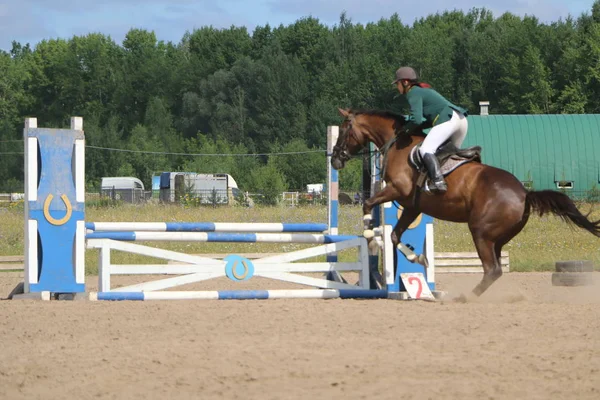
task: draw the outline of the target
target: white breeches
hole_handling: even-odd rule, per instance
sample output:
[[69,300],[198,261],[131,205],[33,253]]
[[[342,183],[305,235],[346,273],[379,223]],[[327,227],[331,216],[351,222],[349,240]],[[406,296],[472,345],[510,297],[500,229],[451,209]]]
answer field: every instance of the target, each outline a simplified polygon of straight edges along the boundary
[[453,114],[450,120],[441,124],[434,126],[426,136],[420,150],[420,154],[423,155],[429,153],[435,154],[436,150],[446,141],[450,139],[455,146],[460,148],[466,136],[468,128],[468,123],[467,119],[463,114],[453,110]]

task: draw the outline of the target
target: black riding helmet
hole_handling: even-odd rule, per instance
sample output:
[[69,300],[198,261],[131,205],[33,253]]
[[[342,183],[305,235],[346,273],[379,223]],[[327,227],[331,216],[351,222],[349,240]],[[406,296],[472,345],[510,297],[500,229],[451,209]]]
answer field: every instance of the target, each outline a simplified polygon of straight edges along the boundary
[[418,75],[416,71],[411,67],[409,67],[405,66],[398,69],[395,74],[396,78],[392,83],[392,84],[396,84],[398,82],[402,80],[417,81],[418,79]]

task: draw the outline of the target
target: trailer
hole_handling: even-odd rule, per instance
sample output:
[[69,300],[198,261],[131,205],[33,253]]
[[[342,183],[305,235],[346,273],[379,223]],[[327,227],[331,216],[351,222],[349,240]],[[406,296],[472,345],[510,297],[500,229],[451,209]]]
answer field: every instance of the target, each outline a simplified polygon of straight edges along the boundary
[[139,179],[135,177],[101,177],[100,194],[103,197],[109,197],[113,199],[131,203],[140,203],[146,200],[145,188],[143,182]]
[[164,172],[157,176],[153,176],[153,192],[158,188],[158,196],[153,193],[153,197],[158,197],[160,202],[169,203],[179,202],[185,195],[189,199],[198,199],[199,204],[213,205],[217,204],[222,205],[232,204],[241,193],[234,178],[228,174],[203,174],[191,172]]

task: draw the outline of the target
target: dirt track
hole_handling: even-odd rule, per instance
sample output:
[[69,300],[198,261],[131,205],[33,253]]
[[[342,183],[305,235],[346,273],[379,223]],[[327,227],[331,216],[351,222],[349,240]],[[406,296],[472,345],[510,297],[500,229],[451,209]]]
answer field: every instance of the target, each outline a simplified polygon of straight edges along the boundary
[[[581,288],[552,287],[549,273],[505,274],[480,300],[466,304],[357,300],[182,301],[162,302],[2,302],[0,336],[0,399],[44,399],[67,396],[76,399],[245,399],[348,398],[381,399],[600,399],[600,276],[596,276],[596,286]],[[478,279],[477,275],[438,276],[438,288],[457,294],[470,290]],[[20,279],[3,277],[0,281],[0,295],[6,296]],[[94,290],[96,280],[88,277],[88,290]]]

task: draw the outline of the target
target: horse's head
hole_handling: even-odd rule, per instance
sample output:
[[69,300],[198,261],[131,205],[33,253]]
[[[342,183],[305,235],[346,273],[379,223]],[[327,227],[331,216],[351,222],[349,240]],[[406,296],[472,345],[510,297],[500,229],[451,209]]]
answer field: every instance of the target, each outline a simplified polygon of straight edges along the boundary
[[350,110],[338,109],[340,114],[344,119],[343,123],[341,124],[338,138],[332,152],[331,165],[337,170],[344,168],[345,164],[352,156],[357,154],[360,150],[366,146],[368,142],[368,138],[366,132],[360,122],[359,118]]
[[[405,123],[404,117],[399,116],[393,113],[385,111],[367,110],[360,110],[356,111],[348,109],[338,109],[340,114],[345,119],[340,127],[340,132],[336,143],[332,152],[332,159],[331,164],[336,169],[342,169],[350,158],[355,155],[371,141],[378,148],[382,148],[382,146],[397,135],[402,129]],[[409,143],[411,139],[407,137],[408,141]]]

